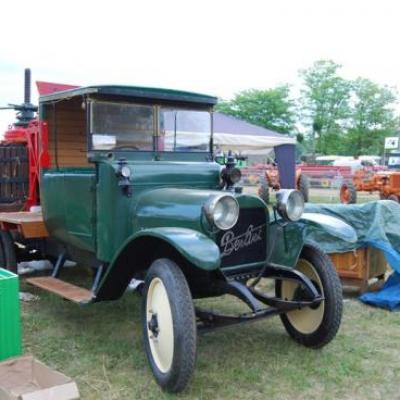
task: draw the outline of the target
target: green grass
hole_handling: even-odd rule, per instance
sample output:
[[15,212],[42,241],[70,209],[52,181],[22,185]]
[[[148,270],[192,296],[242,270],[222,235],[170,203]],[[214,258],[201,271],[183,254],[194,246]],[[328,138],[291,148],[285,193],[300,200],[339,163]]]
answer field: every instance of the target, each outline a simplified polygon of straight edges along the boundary
[[[248,325],[217,331],[199,337],[197,363],[194,378],[188,388],[179,398],[187,399],[359,399],[398,398],[398,378],[400,374],[400,319],[398,314],[368,307],[353,299],[347,299],[344,308],[344,318],[341,329],[335,340],[322,350],[311,350],[298,345],[288,337],[278,317]],[[83,399],[159,399],[175,397],[162,393],[155,383],[149,370],[143,349],[140,320],[140,299],[137,294],[127,293],[120,301],[94,305],[83,308],[33,288],[27,289],[41,297],[39,301],[23,304],[22,313],[25,352],[34,354],[40,360],[74,378],[78,384]],[[221,299],[201,300],[201,305],[228,310],[241,308],[236,300]],[[28,288],[22,283],[23,290]]]
[[[311,350],[298,345],[288,337],[278,317],[242,326],[238,326],[200,336],[198,340],[198,355],[194,378],[185,392],[179,395],[179,399],[300,399],[399,399],[398,380],[400,373],[400,314],[364,306],[355,297],[347,297],[344,306],[344,316],[341,328],[335,340],[321,350]],[[171,399],[177,397],[162,392],[153,380],[143,349],[140,319],[140,297],[136,294],[128,293],[118,302],[97,304],[83,308],[26,285],[22,278],[21,289],[40,295],[40,300],[22,305],[22,320],[25,352],[33,355],[76,380],[80,390],[82,399]],[[230,296],[217,299],[200,300],[200,305],[229,311],[242,309],[242,305]],[[84,279],[88,279],[87,272],[67,270],[65,279],[78,279],[76,272]],[[326,197],[312,200],[326,201]]]

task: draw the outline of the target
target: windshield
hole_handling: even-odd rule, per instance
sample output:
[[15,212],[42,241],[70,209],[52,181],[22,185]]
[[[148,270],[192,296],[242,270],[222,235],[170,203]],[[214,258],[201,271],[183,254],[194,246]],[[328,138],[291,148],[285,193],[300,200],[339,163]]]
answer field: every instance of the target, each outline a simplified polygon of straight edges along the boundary
[[94,101],[91,105],[90,132],[92,139],[92,150],[121,150],[173,152],[208,152],[210,148],[211,128],[211,113],[207,111],[192,110],[177,108],[106,102]]
[[113,149],[130,150],[152,150],[153,146],[154,124],[154,107],[120,103],[93,102],[91,110],[91,123],[92,145],[93,149],[98,150],[109,150]]
[[211,131],[211,118],[209,112],[166,108],[160,108],[160,133],[158,141],[158,149],[161,151],[209,151]]

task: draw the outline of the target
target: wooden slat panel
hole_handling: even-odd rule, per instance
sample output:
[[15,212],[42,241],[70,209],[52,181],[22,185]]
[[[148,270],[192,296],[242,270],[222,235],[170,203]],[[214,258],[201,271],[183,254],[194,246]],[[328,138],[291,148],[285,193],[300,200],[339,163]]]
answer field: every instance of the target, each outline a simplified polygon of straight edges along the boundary
[[48,237],[48,233],[46,228],[44,222],[30,222],[28,223],[22,223],[21,226],[21,230],[24,237],[28,239],[39,238]]
[[22,223],[37,222],[43,222],[43,216],[41,212],[8,212],[6,213],[0,213],[0,221],[18,224]]
[[[86,115],[86,111],[82,110],[80,101],[66,101],[57,105],[56,112],[57,136],[57,158],[59,167],[75,167],[89,166],[87,159]],[[54,135],[53,124],[54,126],[53,115],[53,110],[50,108],[46,114],[46,118],[49,124],[49,150],[53,167],[55,164]]]
[[6,228],[16,229],[27,239],[48,237],[48,233],[44,223],[42,213],[38,212],[5,212],[0,214],[0,224],[3,229]]
[[89,302],[92,298],[92,292],[89,290],[69,283],[56,278],[50,277],[40,277],[36,278],[28,278],[26,281],[30,284],[38,287],[50,292],[58,295],[68,300],[78,303]]

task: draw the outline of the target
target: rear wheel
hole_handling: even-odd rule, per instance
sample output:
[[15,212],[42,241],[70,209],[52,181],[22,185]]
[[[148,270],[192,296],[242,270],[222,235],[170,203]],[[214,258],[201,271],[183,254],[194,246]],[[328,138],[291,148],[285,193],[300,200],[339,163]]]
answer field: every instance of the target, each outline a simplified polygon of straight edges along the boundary
[[[340,325],[342,314],[342,289],[341,284],[335,269],[329,257],[319,249],[313,246],[305,246],[302,251],[296,269],[308,277],[324,299],[317,307],[306,307],[299,310],[295,310],[281,315],[281,319],[286,330],[291,337],[299,343],[308,347],[318,348],[322,347],[328,343],[335,337]],[[300,285],[296,282],[283,280],[285,281],[277,281],[276,288],[277,296],[288,300],[304,300],[306,295]]]
[[0,268],[6,269],[12,272],[17,273],[17,264],[15,248],[13,240],[11,235],[8,231],[4,231],[0,230]]
[[145,279],[142,316],[145,351],[153,374],[158,384],[165,390],[171,392],[179,392],[185,388],[193,374],[196,354],[196,322],[194,308],[190,291],[186,280],[180,268],[172,261],[168,259],[157,259],[151,266]]
[[340,199],[341,203],[346,204],[355,204],[357,201],[357,192],[355,188],[352,183],[343,183],[340,189]]
[[309,200],[310,182],[309,177],[303,174],[300,174],[299,180],[298,183],[298,189],[302,194],[305,202],[308,202]]

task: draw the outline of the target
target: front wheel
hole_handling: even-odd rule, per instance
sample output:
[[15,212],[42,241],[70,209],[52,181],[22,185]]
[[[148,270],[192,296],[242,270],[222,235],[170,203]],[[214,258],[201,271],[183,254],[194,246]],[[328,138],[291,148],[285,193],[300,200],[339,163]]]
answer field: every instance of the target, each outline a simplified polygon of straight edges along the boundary
[[166,391],[177,393],[184,389],[192,376],[194,369],[196,354],[196,322],[194,308],[190,291],[184,275],[179,267],[172,261],[168,259],[158,259],[152,263],[145,280],[143,301],[142,320],[145,350],[153,374],[158,384]]
[[[302,251],[296,269],[308,277],[324,299],[318,306],[309,307],[305,307],[299,310],[295,310],[281,315],[281,319],[284,326],[289,335],[299,343],[308,347],[318,348],[322,347],[328,343],[335,337],[340,325],[342,314],[342,289],[340,281],[335,269],[329,256],[316,247],[312,246],[305,246]],[[300,285],[296,282],[282,280],[284,281],[277,281],[276,288],[276,293],[278,297],[289,300],[302,300],[306,299],[306,294]]]

